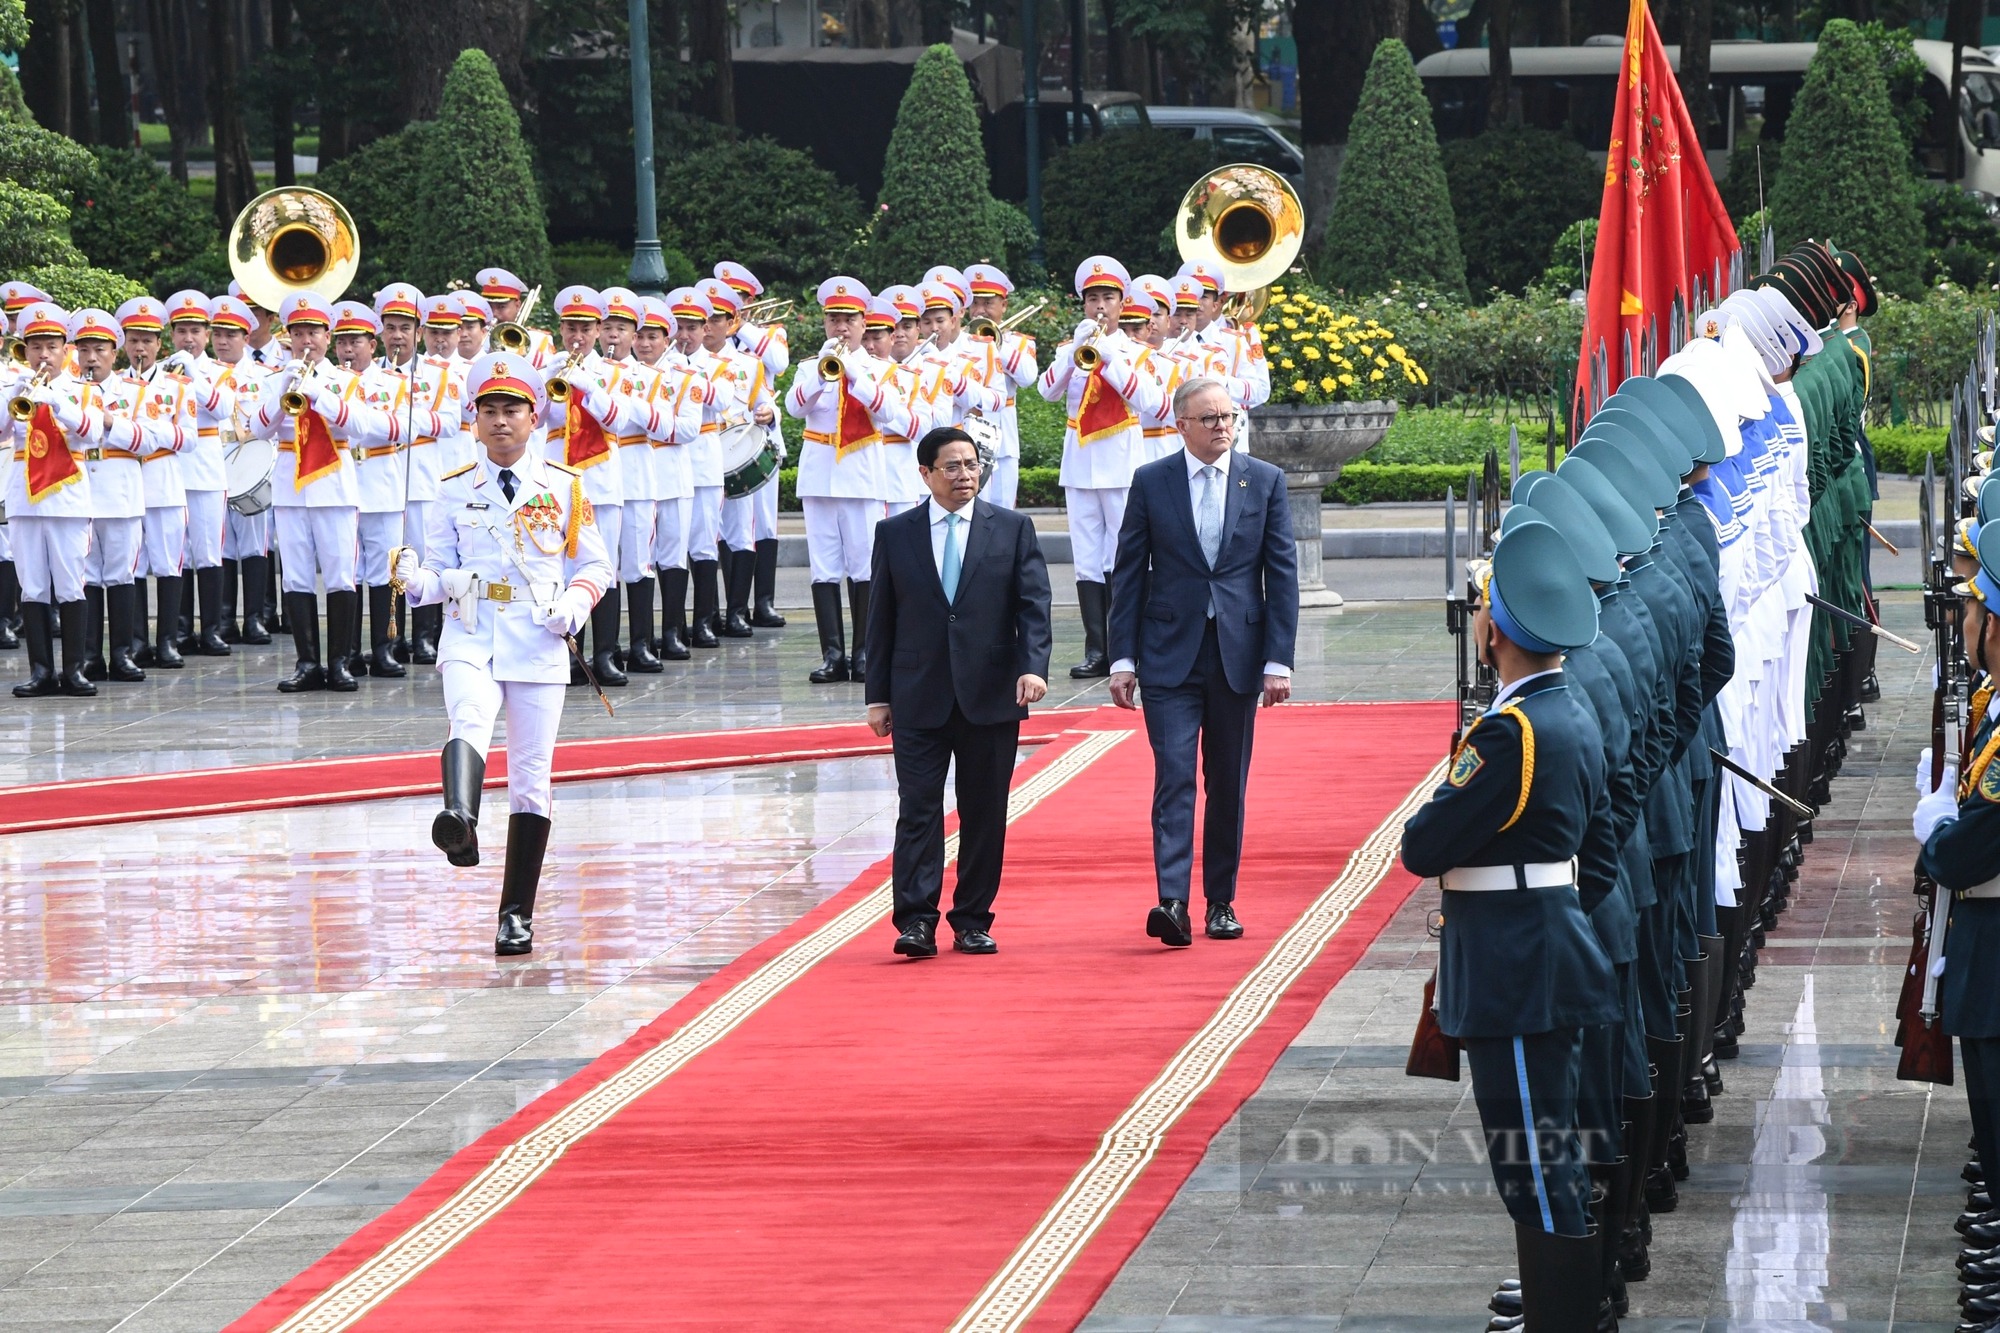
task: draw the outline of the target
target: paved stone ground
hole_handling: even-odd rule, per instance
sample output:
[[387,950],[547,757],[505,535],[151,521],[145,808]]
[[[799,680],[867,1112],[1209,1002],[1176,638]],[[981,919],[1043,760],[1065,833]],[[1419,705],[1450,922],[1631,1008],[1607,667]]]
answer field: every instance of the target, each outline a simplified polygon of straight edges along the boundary
[[[645,1022],[714,969],[837,890],[890,845],[894,788],[886,760],[567,786],[550,865],[556,947],[502,967],[482,951],[498,869],[441,883],[424,838],[429,801],[160,824],[0,840],[8,893],[0,914],[0,1325],[52,1330],[216,1329],[405,1193],[445,1158]],[[1951,1233],[1966,1126],[1958,1092],[1895,1083],[1886,1027],[1908,914],[1907,776],[1927,718],[1915,658],[1883,654],[1884,699],[1859,737],[1750,1000],[1750,1028],[1714,1125],[1696,1131],[1681,1211],[1660,1221],[1653,1281],[1635,1288],[1634,1328],[1941,1328],[1952,1318]],[[1085,1327],[1095,1330],[1473,1329],[1510,1249],[1506,1222],[1471,1148],[1478,1125],[1465,1088],[1405,1079],[1400,1068],[1428,956],[1421,892],[1325,1003],[1107,1292]],[[0,784],[431,746],[443,735],[436,681],[366,682],[357,696],[286,699],[269,691],[283,657],[262,649],[82,701],[0,702],[21,724],[0,731]],[[566,737],[858,717],[859,690],[806,685],[811,628],[799,622],[625,690],[614,722],[573,693]],[[1428,698],[1449,691],[1449,659],[1437,604],[1383,604],[1306,615],[1297,674],[1300,698]],[[1433,584],[1431,562],[1380,562],[1411,588]],[[1058,663],[1081,651],[1074,617],[1058,617]],[[1884,615],[1905,631],[1920,617],[1913,599],[1892,600]],[[1393,596],[1386,583],[1343,561],[1350,587]],[[1103,699],[1058,674],[1058,702]],[[670,830],[648,815],[665,801],[679,816]]]

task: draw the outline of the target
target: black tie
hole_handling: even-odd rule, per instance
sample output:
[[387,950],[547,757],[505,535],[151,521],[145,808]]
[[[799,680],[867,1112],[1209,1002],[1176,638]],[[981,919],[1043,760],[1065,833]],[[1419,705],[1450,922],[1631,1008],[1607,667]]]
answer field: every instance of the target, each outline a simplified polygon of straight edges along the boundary
[[508,503],[513,501],[517,482],[514,474],[508,469],[502,469],[497,476]]

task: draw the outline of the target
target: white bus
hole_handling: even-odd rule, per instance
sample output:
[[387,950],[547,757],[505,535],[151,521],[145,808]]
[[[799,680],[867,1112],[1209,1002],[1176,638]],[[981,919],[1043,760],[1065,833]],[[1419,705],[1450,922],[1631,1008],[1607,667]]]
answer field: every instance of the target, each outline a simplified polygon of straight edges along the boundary
[[[1958,116],[1947,115],[1951,77],[1951,47],[1943,41],[1916,40],[1913,47],[1927,69],[1923,93],[1932,111],[1919,142],[1920,157],[1931,178],[1952,181],[1982,196],[1990,207],[2000,207],[2000,65],[1976,47],[1962,47],[1963,91]],[[1623,39],[1607,35],[1574,47],[1515,47],[1512,54],[1514,84],[1525,124],[1570,134],[1603,163],[1609,140]],[[1715,42],[1711,52],[1711,85],[1721,124],[1713,128],[1704,149],[1711,173],[1719,182],[1727,172],[1730,152],[1738,142],[1780,140],[1815,47],[1814,43]],[[1440,140],[1473,137],[1487,127],[1488,50],[1473,48],[1435,53],[1419,63]],[[1667,47],[1670,63],[1679,70],[1679,47]]]

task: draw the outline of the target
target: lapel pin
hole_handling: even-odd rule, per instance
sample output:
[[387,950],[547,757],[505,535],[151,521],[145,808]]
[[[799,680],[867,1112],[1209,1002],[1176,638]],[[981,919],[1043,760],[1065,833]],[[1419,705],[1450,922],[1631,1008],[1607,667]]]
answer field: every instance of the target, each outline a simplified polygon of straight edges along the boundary
[[1238,484],[1240,488],[1247,488],[1247,479],[1239,479]]

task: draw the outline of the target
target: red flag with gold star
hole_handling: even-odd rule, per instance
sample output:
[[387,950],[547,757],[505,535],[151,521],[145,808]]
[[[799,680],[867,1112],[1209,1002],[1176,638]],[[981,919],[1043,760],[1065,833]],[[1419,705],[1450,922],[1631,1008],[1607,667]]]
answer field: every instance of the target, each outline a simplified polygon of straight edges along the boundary
[[1080,444],[1085,444],[1123,430],[1135,424],[1137,419],[1126,399],[1114,390],[1104,376],[1102,361],[1089,372],[1074,424]]
[[568,397],[565,418],[565,464],[577,468],[589,467],[609,456],[612,446],[610,438],[603,425],[582,406],[579,393],[572,392]]
[[82,474],[66,439],[48,403],[36,403],[26,427],[25,451],[27,493],[30,503],[38,503],[47,496],[76,480]]
[[342,462],[340,450],[325,419],[318,411],[309,408],[296,414],[294,432],[296,451],[295,474],[295,491],[301,491],[313,482],[338,470]]
[[1701,144],[1645,0],[1632,0],[1616,98],[1575,395],[1581,421],[1629,375],[1644,374],[1673,351],[1698,309],[1727,295],[1739,242],[1708,169]]
[[838,406],[833,444],[836,450],[836,461],[841,460],[860,448],[881,442],[882,435],[865,403],[849,391],[847,382],[844,377],[836,383]]

